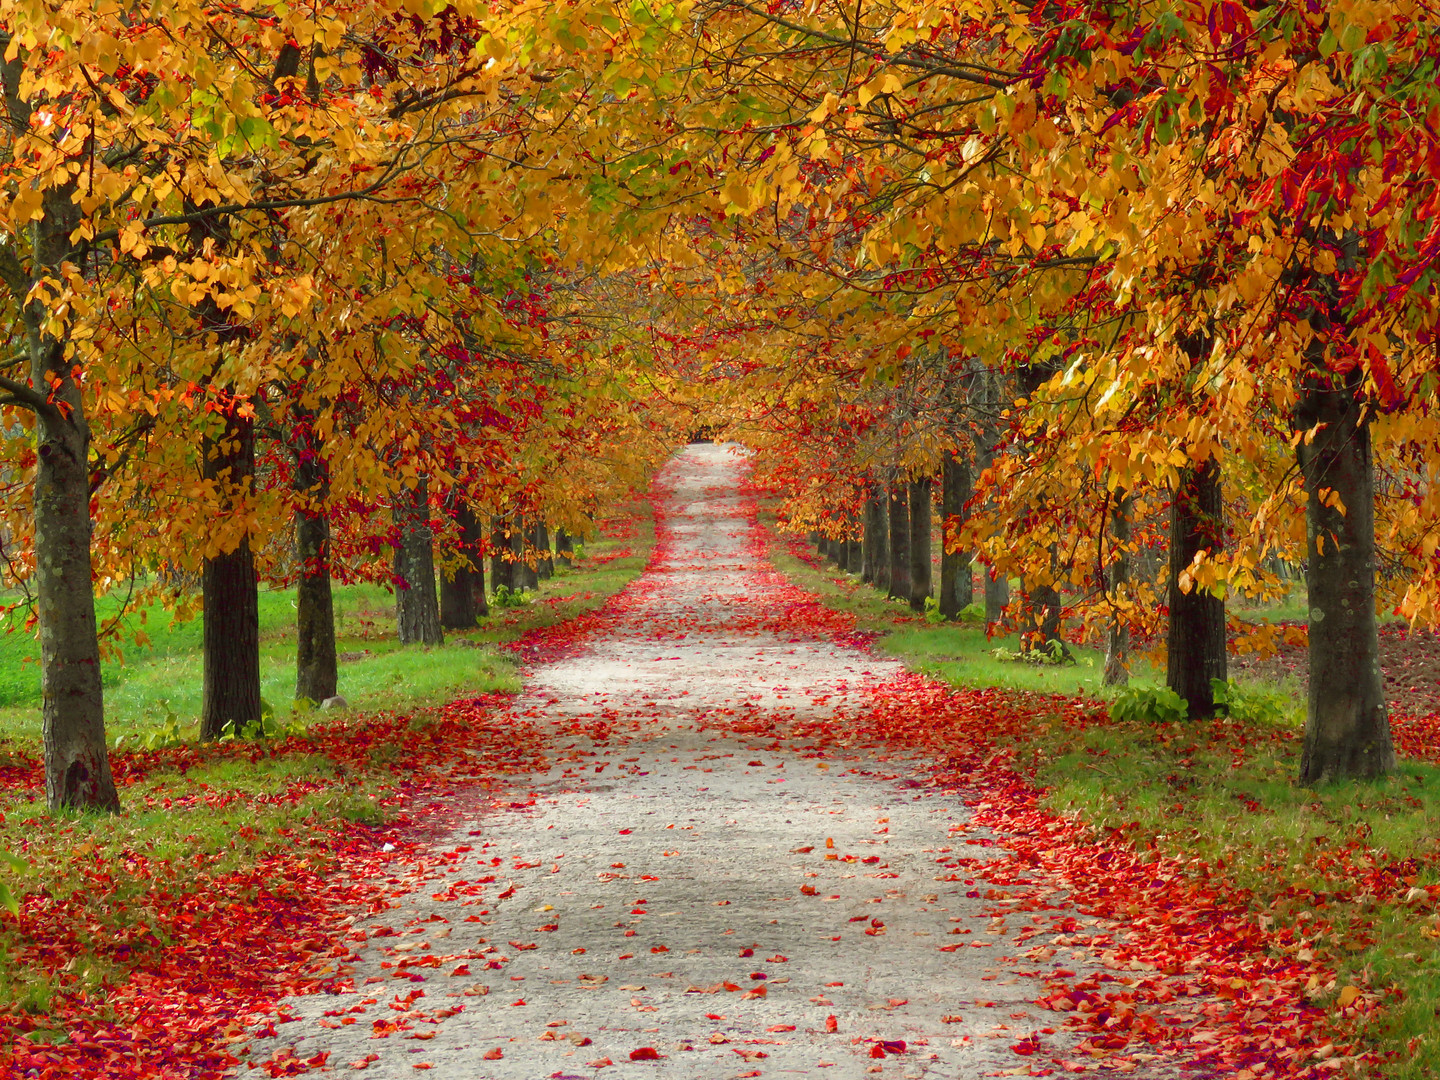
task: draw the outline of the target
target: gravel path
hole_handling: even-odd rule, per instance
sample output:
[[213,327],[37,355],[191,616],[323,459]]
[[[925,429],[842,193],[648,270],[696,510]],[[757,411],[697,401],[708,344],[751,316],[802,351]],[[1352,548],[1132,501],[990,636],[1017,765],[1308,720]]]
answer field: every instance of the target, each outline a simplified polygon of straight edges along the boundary
[[[745,735],[736,717],[824,717],[862,706],[869,688],[899,669],[870,655],[783,630],[756,579],[767,570],[751,552],[753,519],[739,490],[744,460],[723,446],[688,447],[661,476],[659,560],[631,590],[632,602],[576,656],[533,669],[515,710],[554,728],[550,772],[464,813],[433,848],[446,871],[378,917],[355,922],[354,993],[292,998],[285,1005],[293,1019],[253,1045],[251,1061],[291,1047],[300,1060],[329,1052],[323,1069],[367,1068],[366,1076],[523,1080],[602,1077],[975,1077],[1042,1068],[1076,1041],[1031,1003],[1051,967],[1085,965],[1067,950],[1038,962],[1009,951],[1014,930],[1074,915],[1059,908],[996,919],[978,867],[957,874],[938,863],[984,862],[996,853],[985,836],[951,839],[968,814],[960,798],[920,787],[924,763],[877,749],[819,747],[803,739]],[[1021,1057],[1012,1047],[1038,1032],[1044,1054]]]

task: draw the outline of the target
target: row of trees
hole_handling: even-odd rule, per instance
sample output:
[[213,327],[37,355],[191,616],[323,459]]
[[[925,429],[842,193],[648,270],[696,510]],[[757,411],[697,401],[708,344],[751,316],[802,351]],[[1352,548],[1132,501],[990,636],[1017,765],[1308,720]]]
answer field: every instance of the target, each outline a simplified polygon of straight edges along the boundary
[[[967,514],[950,515],[954,543],[1025,581],[1024,607],[1053,613],[1063,586],[1090,626],[1162,632],[1172,681],[1198,715],[1211,711],[1210,679],[1225,676],[1226,598],[1283,590],[1282,567],[1303,566],[1310,605],[1311,687],[1301,780],[1377,775],[1395,767],[1377,657],[1377,528],[1385,543],[1384,602],[1423,622],[1436,616],[1436,321],[1440,149],[1435,136],[1435,10],[1425,3],[1331,4],[1208,2],[1147,8],[1082,3],[1041,9],[1027,3],[756,6],[715,0],[693,39],[708,85],[691,134],[714,122],[715,102],[731,94],[723,179],[714,188],[711,264],[671,271],[678,310],[693,310],[698,291],[745,308],[743,359],[725,339],[710,343],[715,368],[733,376],[722,405],[766,450],[761,469],[791,494],[795,523],[857,519],[863,490],[968,464],[980,475]],[[998,378],[998,397],[976,408],[972,374],[978,366]],[[1168,565],[1148,582],[1130,564],[1160,546]]]
[[[796,525],[852,537],[885,493],[887,532],[923,476],[948,490],[947,544],[1026,584],[1018,603],[1053,622],[1062,596],[1093,628],[1155,630],[1164,611],[1172,674],[1198,713],[1224,663],[1225,598],[1280,590],[1279,565],[1306,566],[1313,676],[1302,779],[1380,774],[1394,765],[1375,649],[1377,529],[1387,558],[1381,585],[1406,616],[1433,622],[1440,596],[1440,498],[1432,482],[1440,200],[1434,13],[1424,0],[1363,4],[1203,0],[1160,8],[990,0],[977,4],[699,2],[547,5],[341,0],[317,18],[284,4],[165,0],[140,14],[82,0],[0,0],[4,104],[0,264],[11,353],[0,365],[0,430],[6,431],[7,522],[41,627],[50,804],[109,805],[93,590],[171,564],[200,571],[217,642],[294,524],[303,592],[401,551],[429,505],[459,533],[520,509],[577,531],[611,478],[642,476],[676,425],[727,425],[760,449],[762,473],[791,492]],[[1134,562],[1168,545],[1168,567],[1150,579]]]
[[[299,582],[299,694],[317,699],[335,691],[331,579],[392,578],[399,585],[402,637],[429,634],[424,602],[426,534],[438,532],[450,576],[501,544],[481,538],[478,522],[495,518],[519,542],[519,516],[585,534],[596,502],[642,478],[669,442],[665,409],[636,410],[631,355],[586,293],[625,239],[624,209],[589,199],[565,156],[582,154],[594,123],[574,101],[604,64],[537,12],[360,0],[328,5],[322,18],[290,5],[168,0],[140,11],[82,0],[0,4],[4,125],[0,132],[0,266],[8,347],[0,366],[8,577],[27,591],[40,631],[48,805],[116,808],[106,749],[95,592],[138,581],[183,606],[189,601],[172,583],[198,577],[205,629],[204,738],[259,721],[256,589],[260,581]],[[566,78],[542,78],[558,59]]]

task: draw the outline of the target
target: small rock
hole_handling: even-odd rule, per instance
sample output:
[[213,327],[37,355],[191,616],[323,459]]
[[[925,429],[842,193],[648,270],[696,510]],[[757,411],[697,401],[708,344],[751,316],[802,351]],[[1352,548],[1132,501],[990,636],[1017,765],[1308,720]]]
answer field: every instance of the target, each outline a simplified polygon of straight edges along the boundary
[[321,704],[321,709],[326,710],[342,710],[348,708],[348,703],[344,697],[339,695],[335,695],[327,698]]

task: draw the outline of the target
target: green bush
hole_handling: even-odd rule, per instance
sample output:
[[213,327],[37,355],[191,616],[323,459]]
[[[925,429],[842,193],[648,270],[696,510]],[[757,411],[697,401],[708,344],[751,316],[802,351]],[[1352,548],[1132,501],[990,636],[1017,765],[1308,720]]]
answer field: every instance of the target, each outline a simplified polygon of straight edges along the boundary
[[1184,720],[1188,714],[1188,702],[1168,687],[1127,686],[1118,692],[1110,705],[1110,714],[1113,720],[1122,721],[1174,722]]
[[1283,692],[1255,687],[1241,687],[1234,682],[1211,679],[1211,686],[1215,703],[1230,717],[1264,724],[1284,726],[1298,726],[1303,720],[1294,701]]
[[1042,647],[1019,651],[1010,651],[1002,646],[991,650],[991,654],[996,660],[1048,666],[1074,665],[1077,661],[1060,639],[1051,639]]
[[494,590],[492,601],[493,606],[500,609],[508,609],[521,607],[529,604],[529,599],[522,589],[512,590],[502,584]]

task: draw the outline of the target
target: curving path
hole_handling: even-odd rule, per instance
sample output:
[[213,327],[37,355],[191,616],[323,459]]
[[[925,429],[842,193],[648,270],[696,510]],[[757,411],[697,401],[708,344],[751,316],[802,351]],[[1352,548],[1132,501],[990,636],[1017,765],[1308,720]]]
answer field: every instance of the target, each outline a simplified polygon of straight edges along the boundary
[[[980,870],[968,880],[937,865],[995,856],[985,835],[951,838],[969,814],[959,797],[918,788],[924,763],[878,749],[774,735],[773,721],[822,720],[864,707],[867,693],[898,666],[789,627],[773,599],[778,580],[755,552],[753,506],[742,493],[745,461],[728,448],[704,445],[684,450],[659,478],[659,557],[581,654],[534,668],[515,711],[552,729],[551,770],[499,803],[467,814],[434,848],[452,856],[444,873],[380,916],[356,921],[355,992],[290,999],[276,1038],[255,1041],[251,1061],[287,1046],[302,1060],[329,1053],[322,1068],[366,1067],[366,1076],[526,1080],[601,1077],[976,1077],[1046,1066],[1079,1038],[1053,1031],[1059,1016],[1034,1008],[1042,971],[1020,974],[1013,932],[1062,915],[991,917]],[[1036,1034],[1044,1054],[1022,1057],[1013,1047]],[[1083,957],[1062,952],[1042,965],[1082,967]]]

